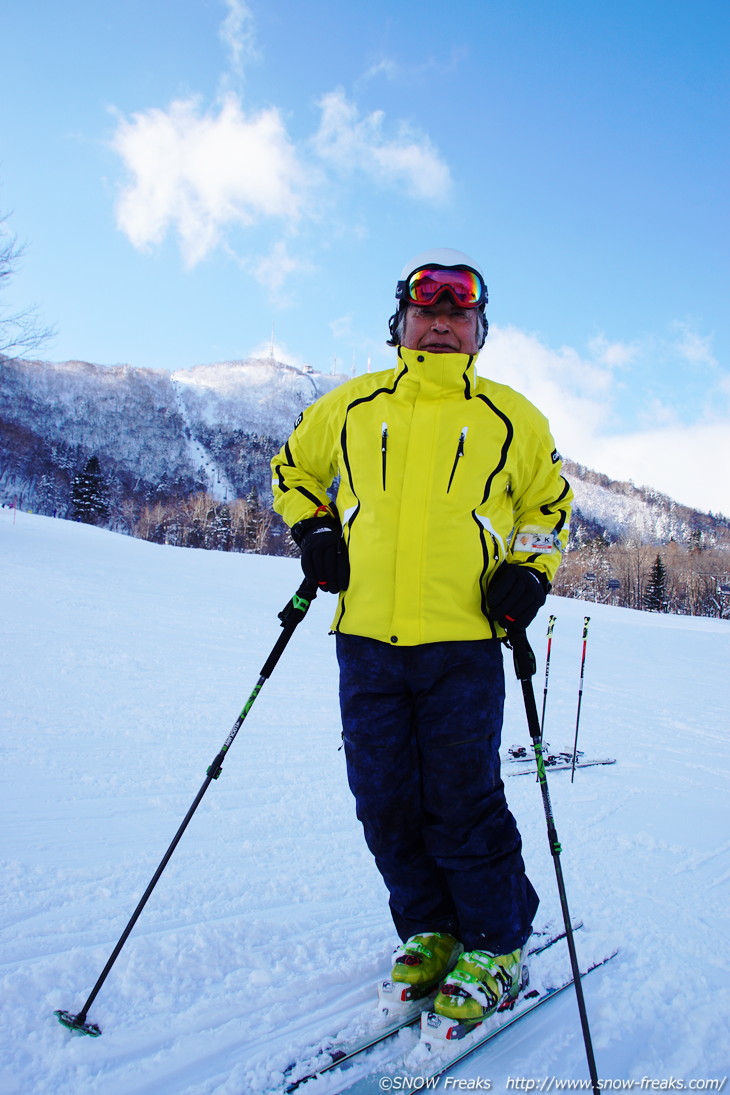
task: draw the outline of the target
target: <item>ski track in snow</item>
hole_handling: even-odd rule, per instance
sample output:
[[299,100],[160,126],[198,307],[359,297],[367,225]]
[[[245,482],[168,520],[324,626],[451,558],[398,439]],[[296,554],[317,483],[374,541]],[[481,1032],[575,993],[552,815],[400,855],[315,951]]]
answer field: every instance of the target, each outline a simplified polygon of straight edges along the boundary
[[230,502],[236,499],[237,491],[221,466],[214,458],[211,452],[196,438],[185,401],[184,389],[180,380],[173,376],[171,382],[176,409],[182,421],[191,464],[195,468],[205,477],[207,492],[216,499],[223,502]]
[[[104,1033],[98,1040],[72,1036],[56,1023],[53,1009],[80,1010],[253,686],[279,632],[277,614],[300,583],[297,561],[162,547],[72,523],[0,510],[0,542],[4,579],[2,781],[3,897],[0,909],[0,998],[5,1036],[0,1072],[1,1095],[274,1095],[287,1063],[370,1014],[376,979],[388,970],[394,937],[385,894],[354,817],[340,745],[334,648],[328,631],[335,599],[319,597],[259,696],[90,1012]],[[603,1079],[721,1079],[730,1070],[729,901],[727,677],[730,625],[721,621],[653,615],[551,597],[529,633],[541,667],[547,614],[556,614],[545,735],[554,750],[573,745],[583,615],[591,615],[579,741],[587,755],[616,756],[616,765],[548,774],[571,912],[586,922],[575,943],[584,964],[620,947],[620,955],[584,983],[599,1073]],[[585,1057],[574,998],[569,990],[455,1072],[456,1078],[490,1079],[493,1091],[506,1091],[508,1077],[586,1079]],[[528,870],[541,895],[540,921],[561,919],[539,788],[527,778],[508,781],[508,796],[521,828]],[[528,741],[521,696],[507,663],[509,687],[503,745]],[[334,1073],[305,1087],[316,1094],[342,1090]],[[567,969],[565,949],[557,946],[542,969]],[[534,683],[541,702],[541,668]]]

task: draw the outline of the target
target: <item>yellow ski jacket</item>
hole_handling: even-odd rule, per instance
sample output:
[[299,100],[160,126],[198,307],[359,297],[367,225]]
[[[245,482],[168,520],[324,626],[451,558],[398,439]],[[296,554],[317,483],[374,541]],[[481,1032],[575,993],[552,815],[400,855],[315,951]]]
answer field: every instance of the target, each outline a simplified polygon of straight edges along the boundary
[[[340,594],[332,629],[401,645],[493,637],[504,633],[487,615],[486,590],[491,575],[502,561],[528,564],[552,580],[567,540],[572,491],[561,473],[561,463],[545,418],[528,400],[510,388],[476,375],[476,355],[428,353],[399,347],[395,369],[360,376],[325,394],[302,413],[288,442],[272,460],[274,507],[290,526],[327,509],[340,517],[351,567],[349,588]],[[326,491],[339,478],[335,509]]]

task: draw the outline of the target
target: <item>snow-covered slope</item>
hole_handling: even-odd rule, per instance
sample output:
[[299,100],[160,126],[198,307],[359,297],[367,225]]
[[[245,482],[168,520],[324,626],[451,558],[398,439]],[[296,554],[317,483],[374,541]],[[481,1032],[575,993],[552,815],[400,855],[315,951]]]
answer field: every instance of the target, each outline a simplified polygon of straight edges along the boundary
[[[3,1043],[0,1065],[1,1095],[259,1095],[280,1090],[276,1079],[295,1051],[333,1033],[370,1004],[373,982],[386,968],[394,939],[383,890],[354,818],[339,742],[334,651],[327,632],[334,599],[318,598],[259,697],[90,1013],[104,1031],[100,1039],[74,1037],[57,1024],[53,1009],[80,1009],[255,682],[279,631],[277,614],[300,582],[297,561],[162,547],[81,525],[0,509],[0,552],[3,573],[1,821],[3,839],[0,985]],[[604,1080],[717,1080],[727,1073],[730,1042],[729,934],[730,842],[727,823],[730,753],[726,724],[730,623],[664,616],[551,598],[530,633],[541,663],[547,612],[557,614],[545,735],[554,748],[572,742],[584,612],[592,615],[580,731],[585,752],[617,757],[615,766],[553,775],[550,783],[571,909],[587,923],[576,942],[583,959],[618,945],[620,956],[585,983],[599,1073]],[[461,1069],[460,1078],[501,1093],[534,1078],[586,1079],[586,1067],[575,1002],[567,993]],[[522,830],[528,867],[542,897],[541,918],[560,918],[539,790],[532,779],[513,779],[507,789]],[[528,740],[518,687],[511,681],[504,744]],[[315,1092],[340,1090],[332,1079],[312,1086]]]

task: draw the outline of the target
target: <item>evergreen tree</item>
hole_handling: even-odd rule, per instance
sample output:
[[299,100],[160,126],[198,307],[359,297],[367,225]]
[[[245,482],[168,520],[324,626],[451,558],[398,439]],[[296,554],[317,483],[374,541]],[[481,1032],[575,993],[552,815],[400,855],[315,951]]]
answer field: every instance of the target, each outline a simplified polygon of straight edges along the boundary
[[661,557],[657,555],[651,570],[650,577],[644,595],[644,608],[650,611],[668,612],[667,583],[667,572]]
[[108,500],[108,489],[101,472],[99,461],[95,455],[88,460],[84,470],[75,476],[72,485],[72,519],[80,522],[97,525],[106,521],[109,515]]
[[230,507],[225,504],[221,504],[212,509],[212,518],[208,541],[205,546],[218,550],[230,550],[232,542],[232,525]]

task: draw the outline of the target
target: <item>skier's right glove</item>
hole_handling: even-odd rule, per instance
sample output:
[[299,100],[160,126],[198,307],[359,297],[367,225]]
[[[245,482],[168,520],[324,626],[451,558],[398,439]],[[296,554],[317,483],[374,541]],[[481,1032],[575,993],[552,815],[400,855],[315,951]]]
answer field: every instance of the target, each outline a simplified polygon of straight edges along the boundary
[[300,548],[302,569],[306,578],[316,583],[321,590],[332,593],[338,593],[347,589],[349,582],[349,561],[340,523],[331,517],[316,517],[306,519],[294,525],[291,530],[292,536]]

